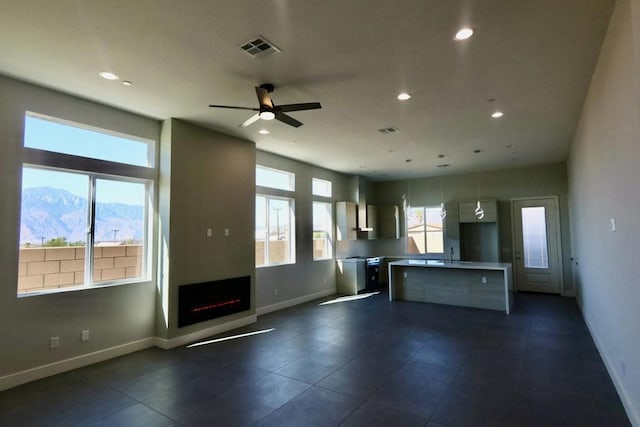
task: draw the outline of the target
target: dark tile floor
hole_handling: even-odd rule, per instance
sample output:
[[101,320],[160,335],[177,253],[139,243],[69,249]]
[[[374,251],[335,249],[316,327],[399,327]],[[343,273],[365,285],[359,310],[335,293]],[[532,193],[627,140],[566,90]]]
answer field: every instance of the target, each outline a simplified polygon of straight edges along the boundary
[[508,316],[500,312],[409,302],[388,302],[384,293],[355,301],[318,305],[331,297],[260,317],[258,323],[222,336],[274,328],[272,332],[190,348],[146,350],[22,386],[0,393],[0,425],[5,426],[310,426],[630,426],[629,421],[573,299],[545,295],[517,294],[514,312]]

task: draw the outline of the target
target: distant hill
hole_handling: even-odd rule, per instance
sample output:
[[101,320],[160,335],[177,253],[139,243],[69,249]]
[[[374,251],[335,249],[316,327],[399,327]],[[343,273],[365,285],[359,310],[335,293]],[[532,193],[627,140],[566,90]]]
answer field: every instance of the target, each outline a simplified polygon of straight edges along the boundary
[[[65,237],[69,242],[84,241],[86,236],[87,199],[75,195],[65,190],[47,187],[26,188],[23,192],[20,238],[20,246],[28,242],[34,245],[40,245],[43,237],[46,241],[59,237]],[[118,230],[116,235],[117,241],[124,241],[130,239],[138,241],[142,239],[144,219],[144,207],[117,203],[96,203],[96,242],[114,241],[114,230]]]

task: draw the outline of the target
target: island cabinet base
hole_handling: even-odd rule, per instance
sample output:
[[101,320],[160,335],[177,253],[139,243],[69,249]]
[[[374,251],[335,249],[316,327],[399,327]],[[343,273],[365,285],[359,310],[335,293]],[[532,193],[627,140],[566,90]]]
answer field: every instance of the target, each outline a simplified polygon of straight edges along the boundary
[[402,300],[481,308],[504,311],[509,314],[512,303],[511,274],[511,266],[497,269],[491,268],[483,269],[481,263],[473,263],[474,266],[457,267],[453,264],[431,266],[423,265],[411,265],[404,262],[390,264],[389,275],[390,287],[389,300]]

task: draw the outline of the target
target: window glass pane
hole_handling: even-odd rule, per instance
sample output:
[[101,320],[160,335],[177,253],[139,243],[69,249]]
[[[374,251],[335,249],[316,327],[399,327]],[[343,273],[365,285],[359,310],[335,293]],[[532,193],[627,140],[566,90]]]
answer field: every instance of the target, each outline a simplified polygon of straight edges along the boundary
[[522,208],[523,247],[525,268],[548,268],[548,256],[545,207],[530,207]]
[[427,247],[427,253],[443,253],[444,249],[443,234],[443,222],[440,213],[440,207],[427,207],[425,210],[426,233]]
[[423,254],[430,253],[444,253],[444,244],[443,221],[440,215],[440,207],[412,207],[407,210],[407,229],[408,243],[407,252]]
[[142,261],[144,250],[143,244],[145,235],[144,211],[146,188],[144,183],[118,181],[103,179],[96,179],[95,235],[93,257],[94,261],[93,282],[110,281],[142,277],[143,273]]
[[25,125],[24,146],[26,147],[102,160],[147,167],[152,166],[149,145],[153,142],[131,139],[127,138],[54,121],[28,114],[25,118]]
[[332,211],[330,203],[317,202],[313,202],[313,259],[328,259],[332,257]]
[[425,230],[425,226],[424,207],[412,207],[407,210],[407,221],[408,253],[426,253]]
[[19,262],[18,293],[33,292],[80,285],[84,284],[84,258],[87,233],[88,204],[87,199],[89,184],[89,177],[85,175],[38,168],[23,167]]
[[332,183],[329,181],[313,178],[312,181],[312,194],[317,196],[328,197],[332,197]]
[[266,187],[290,191],[295,191],[295,174],[289,172],[258,166],[256,168],[256,185]]
[[267,232],[267,223],[266,198],[263,196],[256,196],[256,213],[255,248],[256,266],[260,266],[265,264],[266,256],[266,245],[265,247]]
[[279,264],[291,261],[291,226],[290,205],[289,200],[271,198],[268,200],[269,208],[269,239],[268,256],[269,264]]

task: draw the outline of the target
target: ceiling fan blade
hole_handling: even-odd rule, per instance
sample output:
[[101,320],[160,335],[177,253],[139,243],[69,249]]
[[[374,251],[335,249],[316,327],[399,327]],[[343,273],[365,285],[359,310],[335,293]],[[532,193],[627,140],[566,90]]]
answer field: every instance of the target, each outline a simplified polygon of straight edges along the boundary
[[236,109],[245,110],[255,111],[259,111],[259,109],[258,108],[242,107],[235,106],[215,105],[209,105],[209,107],[216,108]]
[[310,103],[305,103],[291,104],[279,105],[275,108],[279,111],[284,112],[300,111],[304,110],[319,109],[323,108],[319,102],[312,102]]
[[260,119],[259,114],[256,114],[252,116],[240,125],[238,126],[245,127],[249,126],[258,120]]
[[281,112],[276,112],[275,117],[275,119],[280,121],[289,125],[297,128],[303,125],[303,123]]
[[258,96],[259,103],[261,107],[268,107],[269,109],[273,109],[273,103],[271,99],[270,98],[269,93],[266,88],[259,87],[255,87],[257,98]]

